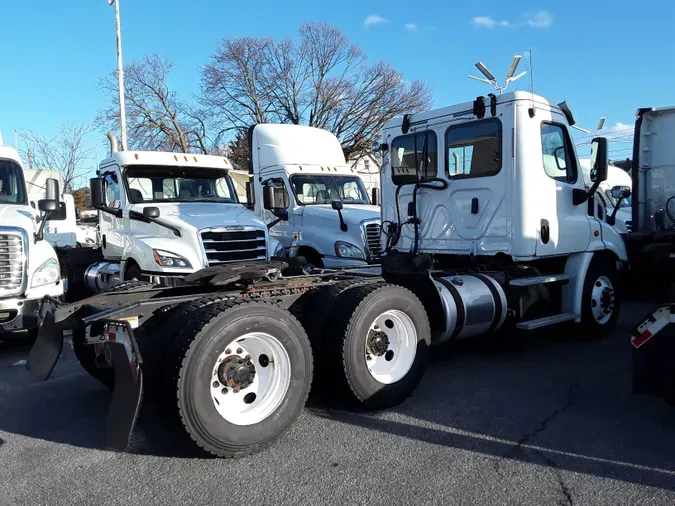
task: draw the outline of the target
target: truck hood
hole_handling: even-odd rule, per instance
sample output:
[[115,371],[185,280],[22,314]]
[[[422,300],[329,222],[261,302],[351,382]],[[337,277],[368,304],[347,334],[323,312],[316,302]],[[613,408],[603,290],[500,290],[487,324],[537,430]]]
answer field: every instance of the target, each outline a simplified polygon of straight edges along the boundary
[[[213,227],[233,225],[252,226],[259,228],[266,228],[265,223],[256,214],[239,204],[201,203],[175,203],[170,204],[155,204],[160,210],[160,220],[183,229],[186,223],[198,229]],[[138,211],[142,211],[142,207],[138,206]]]
[[[360,225],[361,221],[366,220],[380,220],[380,207],[371,205],[344,204],[342,212],[345,223],[353,225]],[[320,204],[318,205],[308,205],[304,207],[303,214],[306,217],[314,217],[332,220],[339,221],[338,212],[332,208],[330,204]]]
[[10,226],[23,228],[30,235],[36,231],[35,212],[29,206],[15,205],[8,204],[10,205],[0,205],[0,224]]

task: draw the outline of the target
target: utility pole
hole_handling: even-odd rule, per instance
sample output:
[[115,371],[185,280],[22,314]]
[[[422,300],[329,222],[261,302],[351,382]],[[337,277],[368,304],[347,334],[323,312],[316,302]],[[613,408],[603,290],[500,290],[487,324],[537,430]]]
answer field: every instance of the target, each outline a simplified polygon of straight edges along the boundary
[[120,111],[121,146],[123,151],[127,150],[127,140],[126,119],[124,95],[124,75],[122,59],[121,31],[120,22],[120,15],[119,0],[108,0],[109,5],[115,5],[116,25],[117,58],[117,67]]

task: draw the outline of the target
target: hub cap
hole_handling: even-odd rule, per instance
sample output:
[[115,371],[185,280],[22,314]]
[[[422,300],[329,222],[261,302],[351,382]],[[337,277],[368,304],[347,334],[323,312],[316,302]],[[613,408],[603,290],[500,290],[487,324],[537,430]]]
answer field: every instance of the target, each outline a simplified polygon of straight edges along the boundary
[[268,417],[279,407],[286,395],[291,382],[291,365],[289,356],[282,344],[274,337],[266,333],[256,332],[243,335],[226,346],[214,365],[209,383],[212,401],[218,413],[227,421],[235,425],[252,425],[260,422]]
[[615,306],[615,292],[610,279],[604,276],[600,276],[595,282],[591,294],[591,307],[593,316],[598,323],[603,324],[607,323],[611,318],[614,312]]
[[414,362],[417,349],[417,334],[414,324],[408,315],[398,310],[389,310],[377,317],[371,325],[365,343],[365,356],[367,368],[374,379],[383,384],[391,384],[400,380],[408,373]]

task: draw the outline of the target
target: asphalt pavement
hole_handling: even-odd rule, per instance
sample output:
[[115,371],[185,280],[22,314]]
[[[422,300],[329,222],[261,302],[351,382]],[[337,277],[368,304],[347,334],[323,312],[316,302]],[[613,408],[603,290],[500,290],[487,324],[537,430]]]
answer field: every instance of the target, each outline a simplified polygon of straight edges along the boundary
[[300,504],[371,505],[415,504],[556,505],[675,505],[675,411],[661,401],[631,393],[631,354],[628,331],[652,304],[624,304],[619,327],[612,337],[599,341],[578,341],[573,328],[515,338],[509,343],[474,342],[436,349],[431,366],[415,395],[395,409],[374,413],[333,406],[329,398],[314,396],[298,422],[276,445],[259,454],[236,461],[198,457],[156,409],[143,409],[130,451],[121,454],[100,449],[110,392],[81,370],[67,346],[50,382],[41,383],[31,379],[19,360],[27,359],[28,344],[0,342],[0,504],[190,505],[195,504],[260,505]]

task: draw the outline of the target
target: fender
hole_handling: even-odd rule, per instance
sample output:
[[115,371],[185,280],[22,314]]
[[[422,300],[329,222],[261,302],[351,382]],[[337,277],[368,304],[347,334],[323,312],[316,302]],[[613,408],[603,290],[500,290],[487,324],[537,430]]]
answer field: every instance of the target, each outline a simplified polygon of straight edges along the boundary
[[583,288],[589,266],[595,253],[593,252],[584,252],[571,254],[566,261],[564,273],[573,276],[569,283],[562,287],[562,311],[566,313],[574,313],[580,315],[575,320],[578,324],[581,320]]

